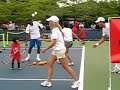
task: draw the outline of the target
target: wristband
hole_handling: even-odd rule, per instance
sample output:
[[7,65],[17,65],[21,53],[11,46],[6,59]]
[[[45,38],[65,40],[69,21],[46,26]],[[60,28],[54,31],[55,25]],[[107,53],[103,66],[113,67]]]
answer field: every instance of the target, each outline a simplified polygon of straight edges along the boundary
[[100,44],[98,43],[94,44],[98,46]]

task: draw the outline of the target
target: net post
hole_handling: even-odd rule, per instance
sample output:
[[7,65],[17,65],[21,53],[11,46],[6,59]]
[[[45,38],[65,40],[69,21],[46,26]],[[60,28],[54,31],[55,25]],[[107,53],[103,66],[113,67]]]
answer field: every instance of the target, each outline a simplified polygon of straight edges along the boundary
[[8,45],[8,41],[9,35],[8,37],[8,33],[7,31],[6,43],[6,45]]
[[3,43],[4,50],[6,45],[5,44],[5,37],[4,36],[6,35],[2,34],[3,42]]

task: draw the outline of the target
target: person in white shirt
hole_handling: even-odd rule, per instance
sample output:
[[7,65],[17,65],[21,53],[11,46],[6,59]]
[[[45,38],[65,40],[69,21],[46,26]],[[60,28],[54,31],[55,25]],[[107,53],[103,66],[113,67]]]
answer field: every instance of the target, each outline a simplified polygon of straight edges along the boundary
[[28,23],[26,30],[26,44],[27,46],[27,42],[29,38],[30,35],[30,44],[28,52],[28,56],[26,57],[25,61],[28,61],[30,58],[30,56],[32,49],[35,45],[36,43],[37,47],[37,55],[36,59],[37,61],[41,61],[41,58],[39,57],[40,55],[40,51],[41,41],[37,39],[39,39],[41,37],[40,32],[40,24],[39,23],[35,21],[35,23],[31,18],[30,20],[29,18]]
[[65,52],[67,58],[68,58],[70,62],[67,64],[71,66],[72,65],[74,65],[74,63],[71,57],[69,52],[69,48],[72,47],[73,43],[73,36],[77,38],[78,41],[79,39],[76,34],[73,33],[71,29],[70,27],[69,29],[69,26],[67,22],[64,22],[63,25],[63,29],[61,30],[63,34],[65,43],[66,50],[66,54]]
[[77,88],[78,87],[80,82],[79,82],[78,78],[75,73],[69,65],[67,64],[65,56],[66,48],[64,44],[64,42],[61,30],[62,28],[59,24],[59,18],[56,16],[52,16],[49,18],[45,20],[49,21],[49,25],[51,29],[52,33],[51,35],[51,39],[47,40],[48,39],[40,39],[46,41],[51,41],[50,45],[48,46],[44,49],[43,50],[42,52],[44,53],[49,49],[53,47],[53,50],[49,58],[48,63],[48,76],[47,80],[44,81],[40,84],[45,87],[50,87],[52,86],[51,81],[53,70],[53,65],[57,59],[58,59],[65,70],[72,76],[75,81],[71,87],[73,88]]
[[[105,41],[106,37],[109,37],[109,30],[110,28],[109,23],[106,23],[104,18],[102,17],[100,17],[94,22],[98,23],[99,27],[103,28],[102,29],[102,34],[103,32],[102,37],[95,45],[94,43],[93,48],[95,48],[99,46],[100,45]],[[111,72],[115,72],[120,73],[120,64],[118,62],[117,64],[116,62],[115,67],[114,66]]]

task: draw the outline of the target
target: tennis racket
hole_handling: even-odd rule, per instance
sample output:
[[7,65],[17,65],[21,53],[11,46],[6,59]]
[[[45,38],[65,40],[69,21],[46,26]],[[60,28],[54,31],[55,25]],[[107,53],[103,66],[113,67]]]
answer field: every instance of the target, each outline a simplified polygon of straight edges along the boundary
[[29,46],[25,45],[25,47],[23,51],[21,52],[21,56],[20,61],[23,62],[24,62],[26,57],[27,57],[27,47]]
[[2,58],[0,59],[2,59],[2,63],[5,64],[10,64],[12,61],[13,57],[10,53],[10,55],[6,54],[4,54]]
[[[18,53],[19,51],[16,47],[15,50],[14,49],[13,54],[4,54],[2,58],[0,59],[2,59],[2,63],[5,64],[10,64],[11,63],[14,56],[14,55]],[[10,53],[10,52],[9,51],[9,53]]]

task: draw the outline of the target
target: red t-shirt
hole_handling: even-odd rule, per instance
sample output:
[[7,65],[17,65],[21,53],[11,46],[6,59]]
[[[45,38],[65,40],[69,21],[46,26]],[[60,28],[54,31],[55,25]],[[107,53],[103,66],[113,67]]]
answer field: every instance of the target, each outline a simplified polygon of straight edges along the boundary
[[11,54],[13,55],[13,59],[16,60],[20,60],[20,44],[18,42],[17,44],[13,43],[11,45]]
[[81,39],[85,39],[86,37],[84,29],[80,29],[80,37]]

